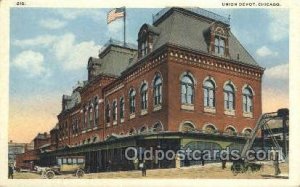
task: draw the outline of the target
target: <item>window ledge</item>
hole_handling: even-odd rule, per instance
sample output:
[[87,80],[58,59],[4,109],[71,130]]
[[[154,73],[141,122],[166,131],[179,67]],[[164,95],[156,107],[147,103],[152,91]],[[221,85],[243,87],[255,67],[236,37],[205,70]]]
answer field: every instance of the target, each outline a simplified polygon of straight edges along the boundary
[[251,112],[243,112],[243,117],[249,118],[253,118],[253,113]]
[[82,133],[86,133],[86,130],[83,130]]
[[98,128],[98,127],[94,127],[93,130],[99,129]]
[[120,123],[123,123],[124,122],[124,118],[121,118],[120,121]]
[[182,104],[181,107],[181,109],[188,110],[189,110],[193,111],[194,109],[194,105]]
[[211,113],[216,113],[216,108],[214,107],[204,107],[204,112]]
[[110,127],[110,123],[106,123],[106,127]]
[[235,116],[235,110],[226,110],[225,108],[224,114],[227,115],[231,116]]
[[162,109],[162,105],[155,105],[153,109],[153,111],[157,111]]
[[88,132],[92,130],[90,127],[87,131]]
[[117,121],[115,121],[117,120],[113,121],[113,125],[117,125]]
[[135,117],[135,113],[131,113],[133,114],[130,114],[130,119],[136,118]]
[[141,115],[146,115],[148,113],[147,109],[143,109],[145,110],[141,110]]

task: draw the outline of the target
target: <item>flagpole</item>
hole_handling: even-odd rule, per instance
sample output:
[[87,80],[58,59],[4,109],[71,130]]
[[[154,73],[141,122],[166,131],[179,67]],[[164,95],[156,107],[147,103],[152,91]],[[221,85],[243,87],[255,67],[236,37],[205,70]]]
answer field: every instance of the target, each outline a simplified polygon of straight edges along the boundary
[[126,45],[126,7],[124,7],[124,18],[123,16],[124,20],[124,48]]

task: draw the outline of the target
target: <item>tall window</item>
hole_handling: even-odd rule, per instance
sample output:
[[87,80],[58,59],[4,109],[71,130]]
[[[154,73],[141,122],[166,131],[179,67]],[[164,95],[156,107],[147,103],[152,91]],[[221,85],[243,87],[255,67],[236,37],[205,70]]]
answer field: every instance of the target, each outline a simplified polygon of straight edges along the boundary
[[243,111],[246,112],[253,112],[253,95],[252,90],[248,87],[247,87],[243,89]]
[[123,96],[120,100],[120,119],[124,119],[124,112],[125,108],[124,99]]
[[91,127],[92,126],[93,118],[93,111],[91,106],[89,109],[89,119],[88,126]]
[[194,83],[192,77],[188,75],[184,75],[181,80],[181,100],[182,104],[193,104],[194,96]]
[[145,40],[141,42],[141,56],[145,56],[148,52],[148,45],[147,38],[145,38]]
[[217,36],[215,38],[215,53],[219,55],[224,55],[225,53],[225,39],[221,37]]
[[204,106],[207,107],[215,107],[215,86],[213,81],[211,80],[206,80],[204,83]]
[[148,88],[146,83],[144,83],[141,88],[141,93],[140,91],[141,95],[141,108],[142,110],[146,110],[147,109],[147,105],[148,99],[147,90]]
[[87,125],[88,112],[85,108],[84,117],[84,126],[86,129]]
[[115,100],[112,105],[112,111],[113,121],[116,121],[117,119],[117,103]]
[[106,115],[106,123],[109,123],[110,121],[110,107],[108,102],[106,105],[105,113]]
[[235,108],[235,98],[234,89],[232,85],[231,84],[227,84],[224,88],[224,106],[225,110],[234,110]]
[[162,102],[162,80],[160,76],[159,75],[157,76],[156,77],[154,81],[154,104],[156,105],[160,105]]
[[135,97],[136,93],[135,90],[131,89],[130,93],[129,94],[129,99],[130,107],[130,111],[131,115],[133,113],[135,113]]
[[99,122],[99,109],[98,104],[96,104],[94,110],[95,120],[95,124],[93,125],[97,126]]

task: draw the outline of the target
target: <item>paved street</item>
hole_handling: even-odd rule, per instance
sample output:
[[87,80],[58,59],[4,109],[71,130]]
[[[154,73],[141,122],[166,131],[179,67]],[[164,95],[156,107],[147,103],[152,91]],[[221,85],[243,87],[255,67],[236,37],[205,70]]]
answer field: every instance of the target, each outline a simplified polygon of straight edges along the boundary
[[[86,174],[83,178],[89,179],[98,178],[98,179],[105,178],[132,178],[130,179],[139,178],[187,178],[191,179],[204,178],[212,178],[219,179],[230,178],[235,179],[256,178],[260,179],[265,178],[274,178],[274,169],[272,165],[264,165],[260,171],[256,172],[249,172],[241,174],[234,176],[230,170],[230,166],[229,164],[225,170],[221,170],[221,164],[208,164],[203,166],[184,167],[179,169],[167,169],[147,170],[147,177],[141,177],[141,171],[132,171],[110,172],[94,173]],[[16,173],[14,178],[21,179],[27,179],[25,178],[38,179],[42,177],[35,173]],[[281,176],[287,176],[288,168],[287,164],[281,164],[280,167],[282,174]],[[77,178],[69,173],[68,175],[56,175],[55,178],[59,179],[64,178],[66,179]]]

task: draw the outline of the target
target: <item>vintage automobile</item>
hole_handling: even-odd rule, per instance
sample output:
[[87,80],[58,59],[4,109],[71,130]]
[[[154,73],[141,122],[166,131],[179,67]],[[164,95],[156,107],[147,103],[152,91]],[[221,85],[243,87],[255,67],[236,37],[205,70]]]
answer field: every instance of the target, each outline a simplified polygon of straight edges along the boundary
[[61,157],[57,157],[56,159],[56,163],[57,165],[47,168],[46,170],[42,172],[42,176],[46,178],[51,179],[55,177],[55,175],[68,174],[72,173],[79,178],[84,176],[85,171],[84,173],[85,163],[85,157],[83,156],[65,156]]

